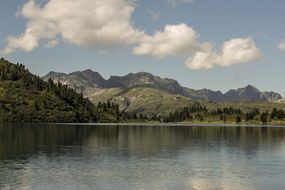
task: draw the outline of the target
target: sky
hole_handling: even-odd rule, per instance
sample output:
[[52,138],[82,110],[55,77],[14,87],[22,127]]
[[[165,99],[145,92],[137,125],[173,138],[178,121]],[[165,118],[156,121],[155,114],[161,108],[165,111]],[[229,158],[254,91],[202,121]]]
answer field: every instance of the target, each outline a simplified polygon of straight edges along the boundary
[[283,83],[285,76],[285,27],[284,22],[285,14],[284,10],[285,4],[284,0],[188,0],[47,0],[1,0],[0,5],[0,56],[12,62],[25,64],[30,71],[40,76],[44,75],[51,71],[68,73],[80,70],[91,69],[100,73],[107,79],[112,75],[123,75],[143,71],[165,78],[175,78],[181,85],[196,89],[209,88],[207,89],[226,91],[251,84],[262,90],[276,91],[285,96],[285,89]]

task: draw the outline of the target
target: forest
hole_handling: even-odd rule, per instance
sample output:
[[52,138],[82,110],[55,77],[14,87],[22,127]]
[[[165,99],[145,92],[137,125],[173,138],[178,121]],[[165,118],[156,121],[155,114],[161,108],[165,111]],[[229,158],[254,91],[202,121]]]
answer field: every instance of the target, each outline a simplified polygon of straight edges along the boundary
[[117,119],[112,115],[113,112],[111,107],[103,111],[99,111],[88,99],[77,93],[72,89],[59,83],[54,83],[51,79],[47,82],[44,81],[39,77],[30,73],[23,64],[13,64],[1,57],[0,64],[0,123],[7,123],[71,123],[73,122],[78,123],[101,122],[99,121],[112,122]]

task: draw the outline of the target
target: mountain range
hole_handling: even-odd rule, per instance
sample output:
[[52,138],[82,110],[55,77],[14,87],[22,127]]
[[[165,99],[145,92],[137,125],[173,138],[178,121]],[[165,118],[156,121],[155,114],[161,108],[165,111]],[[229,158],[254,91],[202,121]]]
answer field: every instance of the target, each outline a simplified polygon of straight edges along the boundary
[[[224,94],[219,91],[212,91],[207,89],[197,90],[188,88],[181,86],[175,79],[161,78],[145,72],[131,73],[125,76],[112,76],[107,80],[102,77],[99,73],[91,70],[79,71],[68,74],[63,73],[51,72],[47,75],[41,78],[31,73],[21,64],[13,64],[3,58],[0,61],[0,123],[19,122],[81,122],[103,122],[136,121],[137,117],[141,120],[147,119],[158,121],[162,118],[167,119],[167,121],[177,121],[187,116],[187,112],[195,110],[202,110],[212,122],[212,113],[217,113],[217,110],[240,110],[240,113],[251,113],[258,110],[262,113],[267,113],[271,110],[281,109],[285,109],[285,101],[280,94],[273,92],[262,92],[254,87],[249,85],[244,88],[229,91]],[[194,118],[201,120],[199,113]],[[230,119],[234,122],[234,117]]]
[[102,77],[100,73],[89,70],[79,71],[73,72],[68,74],[55,72],[54,71],[50,72],[41,79],[46,80],[51,79],[56,82],[60,82],[67,85],[72,88],[90,98],[99,92],[108,91],[111,89],[119,89],[121,90],[133,88],[150,88],[167,93],[171,95],[179,95],[188,98],[196,100],[201,100],[211,102],[236,102],[259,101],[267,102],[276,101],[282,99],[282,97],[278,92],[267,91],[263,92],[259,90],[255,87],[251,85],[241,88],[236,89],[232,89],[225,93],[223,93],[220,91],[215,91],[208,89],[203,89],[197,90],[181,86],[176,80],[167,78],[163,78],[155,76],[150,73],[145,72],[133,73],[128,74],[124,76],[112,76],[107,80]]

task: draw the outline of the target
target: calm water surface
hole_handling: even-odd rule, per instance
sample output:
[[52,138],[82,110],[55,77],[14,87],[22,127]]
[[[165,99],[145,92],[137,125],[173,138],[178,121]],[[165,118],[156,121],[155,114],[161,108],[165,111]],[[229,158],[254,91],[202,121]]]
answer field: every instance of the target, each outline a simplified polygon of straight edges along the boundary
[[209,189],[285,189],[285,128],[247,127],[223,127],[149,126],[87,126],[65,125],[40,125],[36,126],[18,125],[0,127],[0,189],[24,189],[63,190],[84,189],[109,190],[176,190]]

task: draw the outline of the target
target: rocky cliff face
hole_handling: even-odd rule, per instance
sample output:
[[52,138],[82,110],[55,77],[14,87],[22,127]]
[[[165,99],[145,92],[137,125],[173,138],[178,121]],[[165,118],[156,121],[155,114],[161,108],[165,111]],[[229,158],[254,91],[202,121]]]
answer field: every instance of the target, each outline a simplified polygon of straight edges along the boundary
[[59,82],[70,87],[71,88],[75,89],[78,93],[82,93],[86,94],[89,92],[93,91],[97,88],[104,88],[106,85],[106,81],[98,72],[94,72],[91,70],[86,70],[81,72],[79,71],[68,74],[62,73],[53,72],[53,71],[41,78],[46,81],[51,78],[54,82]]
[[264,97],[265,97],[267,101],[275,101],[283,99],[282,98],[282,96],[278,93],[270,91],[270,92],[265,91],[265,92],[262,93]]
[[275,92],[261,92],[256,88],[250,85],[245,87],[234,90],[230,90],[224,94],[219,91],[214,91],[207,89],[196,90],[188,88],[181,86],[175,79],[162,78],[153,75],[149,73],[143,72],[135,73],[131,73],[125,76],[111,76],[107,81],[97,72],[96,72],[89,69],[81,72],[75,72],[68,74],[51,72],[42,78],[47,81],[50,78],[55,81],[58,81],[69,86],[69,87],[73,88],[79,92],[83,92],[88,96],[89,92],[93,92],[97,88],[118,88],[125,89],[135,87],[144,87],[153,88],[173,94],[177,94],[194,99],[209,101],[214,102],[231,102],[254,101],[276,101],[282,98],[281,95]]
[[231,90],[224,94],[224,96],[223,101],[230,102],[252,101],[275,101],[282,98],[281,95],[275,92],[262,92],[260,91],[256,88],[250,85],[247,86],[243,88],[240,88],[236,90]]
[[118,76],[111,76],[109,80],[107,82],[107,87],[110,88],[121,88],[142,87],[150,87],[165,91],[174,94],[179,94],[184,93],[184,88],[181,86],[179,84],[176,80],[170,79],[165,78],[165,79],[155,76],[149,73],[144,72],[140,72],[135,74],[131,73],[125,76],[120,77]]
[[107,81],[97,72],[91,71],[93,70],[87,69],[89,70],[82,71],[82,74],[85,78],[87,80],[97,87],[100,88],[105,88],[107,85]]

